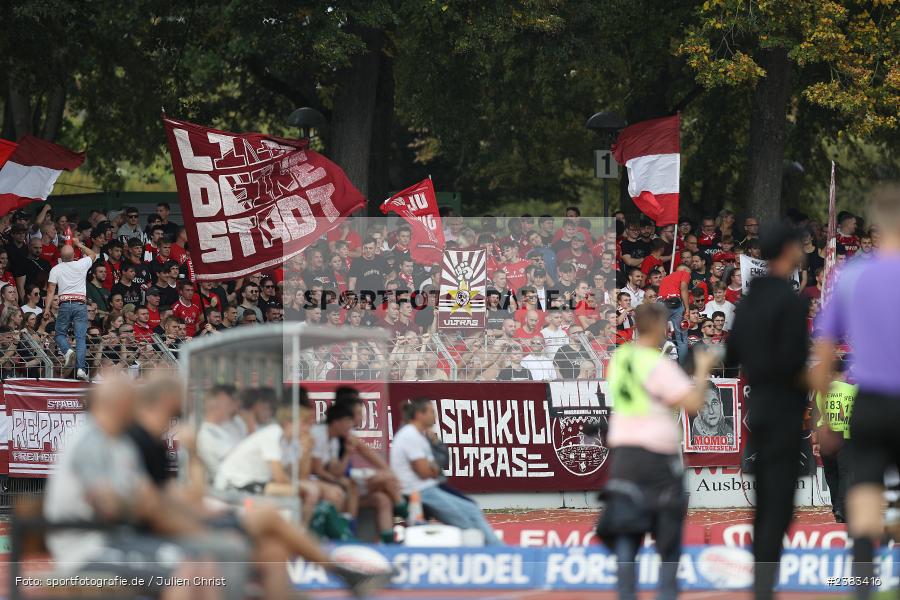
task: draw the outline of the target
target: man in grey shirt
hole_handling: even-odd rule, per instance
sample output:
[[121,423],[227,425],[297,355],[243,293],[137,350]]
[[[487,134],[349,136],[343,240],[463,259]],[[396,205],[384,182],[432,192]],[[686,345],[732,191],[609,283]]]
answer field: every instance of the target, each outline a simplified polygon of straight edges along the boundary
[[[177,577],[192,580],[196,576],[210,576],[209,559],[217,561],[212,577],[224,577],[228,585],[209,588],[211,592],[229,598],[243,598],[249,550],[241,535],[218,532],[211,536],[198,520],[172,508],[150,480],[137,449],[125,434],[134,411],[134,389],[127,380],[110,379],[92,392],[88,404],[90,413],[76,433],[70,438],[54,473],[49,480],[44,505],[44,515],[51,522],[98,522],[123,525],[108,531],[61,530],[48,535],[48,545],[59,570],[70,573],[100,571],[128,578],[141,576],[160,592],[164,578]],[[198,588],[192,586],[167,592],[198,593]]]

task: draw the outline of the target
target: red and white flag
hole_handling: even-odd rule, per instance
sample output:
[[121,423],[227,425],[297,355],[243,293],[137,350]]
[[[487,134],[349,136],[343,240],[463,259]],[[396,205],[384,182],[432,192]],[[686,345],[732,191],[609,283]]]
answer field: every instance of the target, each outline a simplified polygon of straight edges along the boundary
[[410,254],[413,260],[422,264],[439,264],[442,259],[445,241],[437,200],[432,181],[428,178],[396,194],[384,202],[380,207],[383,214],[394,212],[404,218],[411,226]]
[[835,273],[837,236],[836,206],[835,164],[832,160],[831,169],[831,177],[829,193],[829,216],[827,234],[827,242],[825,252],[824,262],[823,281],[821,293],[821,306],[827,302],[833,288],[833,281]]
[[622,130],[612,148],[616,161],[628,169],[628,191],[638,208],[659,226],[678,223],[680,157],[680,116],[676,115],[637,123]]
[[74,170],[84,162],[84,153],[77,153],[56,144],[31,136],[25,136],[15,146],[6,161],[2,163],[3,154],[10,149],[8,143],[0,147],[0,216],[36,201],[44,201],[52,192],[55,182],[63,170]]
[[303,250],[337,226],[351,213],[365,205],[365,199],[336,164],[308,148],[308,141],[284,139],[257,133],[237,134],[213,129],[182,121],[164,118],[174,173],[190,248],[191,261],[198,280],[221,280],[238,277],[280,265]]

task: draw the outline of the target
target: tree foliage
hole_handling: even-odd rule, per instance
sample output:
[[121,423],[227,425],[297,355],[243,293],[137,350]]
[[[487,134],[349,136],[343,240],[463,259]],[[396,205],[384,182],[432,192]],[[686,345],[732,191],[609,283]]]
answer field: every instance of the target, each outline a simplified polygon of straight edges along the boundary
[[2,7],[6,34],[0,39],[2,136],[13,140],[30,132],[88,152],[87,168],[106,188],[115,188],[131,177],[156,178],[166,159],[160,112],[226,129],[291,134],[284,121],[293,108],[311,105],[331,122],[318,141],[374,199],[431,173],[440,188],[461,191],[470,211],[495,211],[503,205],[586,201],[598,195],[591,169],[591,150],[596,141],[583,125],[588,115],[600,110],[616,110],[631,122],[681,112],[683,125],[682,207],[688,215],[744,206],[751,185],[746,174],[760,152],[754,121],[760,83],[771,77],[765,57],[774,50],[786,52],[791,74],[784,106],[767,107],[783,131],[783,149],[764,157],[769,173],[786,161],[804,165],[798,185],[784,193],[791,204],[810,204],[820,198],[829,157],[850,157],[853,148],[864,148],[852,165],[862,180],[895,163],[898,104],[897,3],[887,0],[871,2],[812,0],[607,0],[497,0],[490,2],[451,2],[447,0],[242,1],[106,0],[9,0]]

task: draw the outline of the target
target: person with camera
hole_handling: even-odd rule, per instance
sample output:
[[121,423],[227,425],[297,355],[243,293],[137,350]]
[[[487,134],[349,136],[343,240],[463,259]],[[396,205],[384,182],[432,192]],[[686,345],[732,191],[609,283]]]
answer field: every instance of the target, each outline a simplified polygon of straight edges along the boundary
[[677,364],[661,354],[660,349],[665,342],[670,311],[658,303],[640,305],[635,311],[635,327],[639,335],[637,341],[623,344],[615,352],[608,368],[609,391],[616,409],[610,419],[607,443],[612,453],[611,475],[603,493],[608,502],[596,530],[603,541],[617,556],[619,597],[624,600],[636,599],[636,579],[635,558],[646,533],[653,533],[661,560],[658,598],[674,599],[678,594],[677,572],[681,551],[681,533],[688,500],[684,492],[679,428],[672,409],[682,409],[689,414],[695,414],[704,404],[707,380],[714,361],[713,354],[701,350],[694,353],[694,383]]

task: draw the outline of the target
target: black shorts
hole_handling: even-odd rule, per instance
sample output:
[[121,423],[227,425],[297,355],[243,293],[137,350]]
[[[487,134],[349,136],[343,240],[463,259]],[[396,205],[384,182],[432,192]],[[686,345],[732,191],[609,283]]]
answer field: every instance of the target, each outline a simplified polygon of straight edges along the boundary
[[885,469],[890,465],[895,465],[900,469],[900,396],[892,396],[860,390],[855,400],[850,423],[850,438],[848,446],[850,450],[853,483],[866,483],[883,485]]

